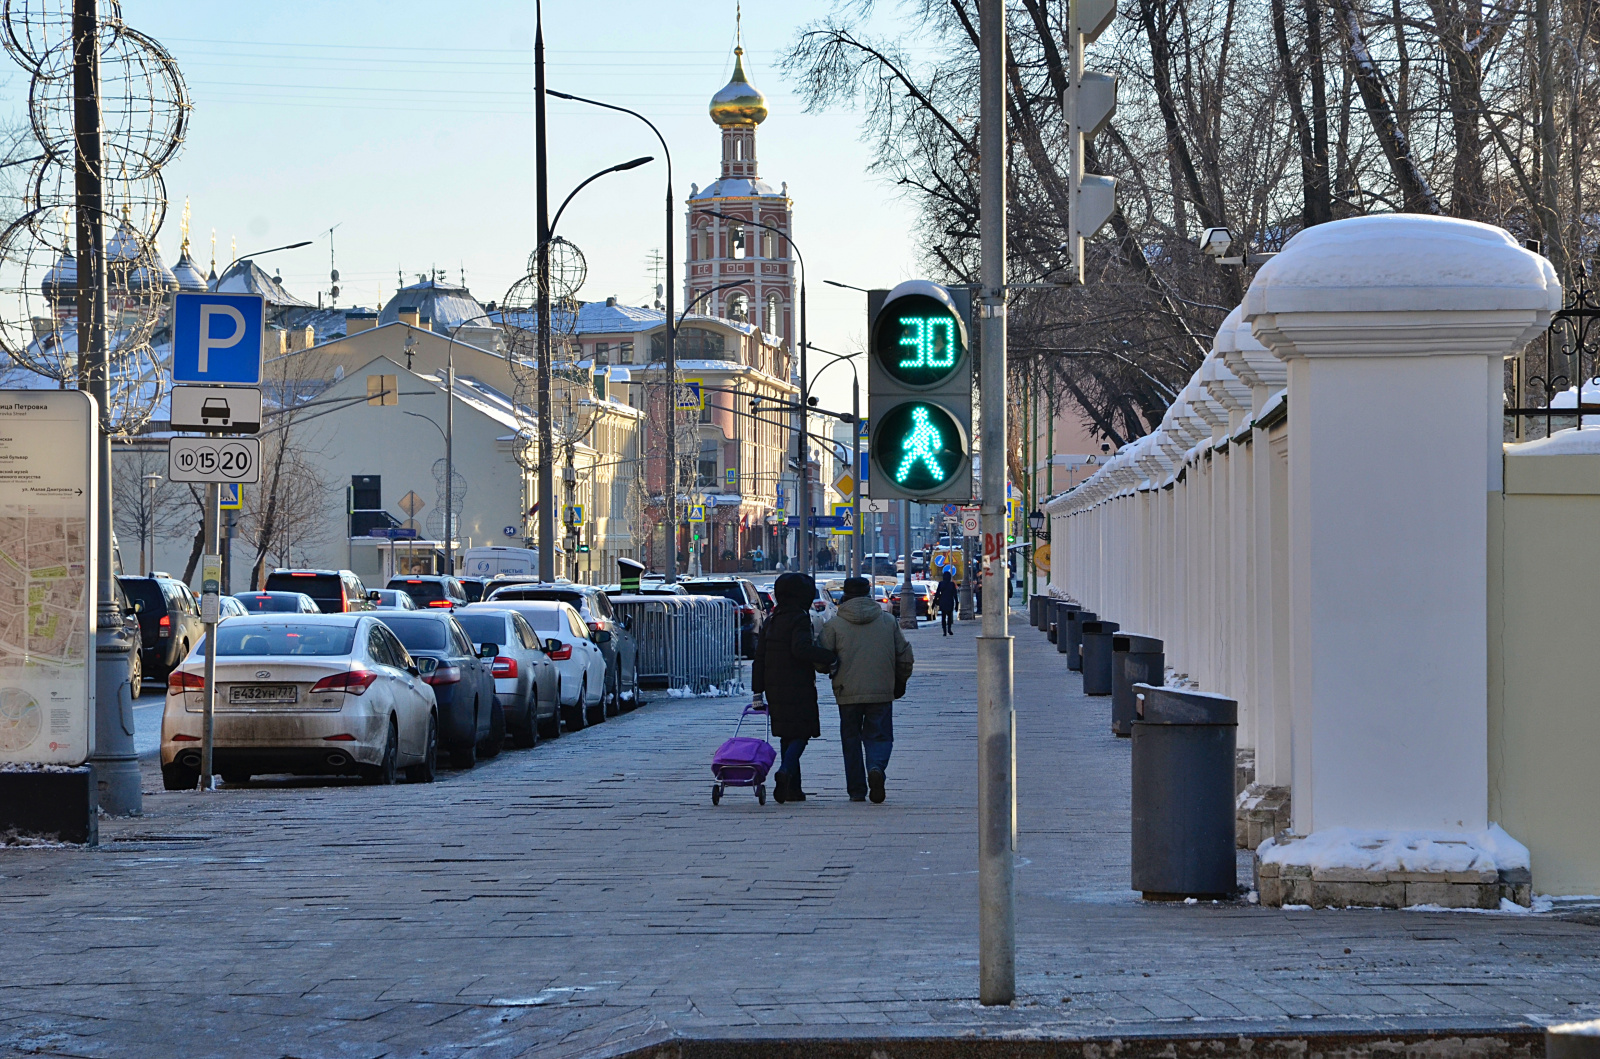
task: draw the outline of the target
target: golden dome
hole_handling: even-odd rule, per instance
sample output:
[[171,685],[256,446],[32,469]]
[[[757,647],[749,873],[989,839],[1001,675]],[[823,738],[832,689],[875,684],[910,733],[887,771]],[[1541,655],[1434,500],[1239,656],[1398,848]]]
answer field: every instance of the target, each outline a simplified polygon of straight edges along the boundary
[[769,114],[764,96],[748,81],[742,65],[742,47],[735,47],[736,64],[732,79],[727,86],[714,95],[709,107],[710,118],[720,126],[747,125],[760,124]]

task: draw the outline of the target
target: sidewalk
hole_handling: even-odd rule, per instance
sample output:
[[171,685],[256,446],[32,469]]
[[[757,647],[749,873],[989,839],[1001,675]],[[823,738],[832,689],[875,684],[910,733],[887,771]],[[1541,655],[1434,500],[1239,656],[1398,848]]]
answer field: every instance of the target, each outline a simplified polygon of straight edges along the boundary
[[693,1037],[1231,1034],[1321,1030],[1493,1029],[1600,1015],[1600,929],[1569,916],[1261,909],[1247,904],[1148,906],[1127,888],[1129,743],[1110,736],[1107,699],[1088,699],[1041,633],[1015,622],[1019,759],[1018,1004],[998,1011],[977,1006],[973,621],[945,639],[934,623],[911,634],[918,661],[908,697],[896,705],[896,743],[885,805],[847,802],[829,698],[823,736],[805,754],[806,804],[759,806],[748,790],[730,789],[718,808],[710,804],[709,755],[732,730],[742,699],[657,699],[634,713],[426,785],[375,788],[300,781],[212,793],[165,793],[148,765],[144,819],[102,822],[100,849],[0,849],[0,1052],[95,1056],[574,1056],[621,1051],[678,1035]]

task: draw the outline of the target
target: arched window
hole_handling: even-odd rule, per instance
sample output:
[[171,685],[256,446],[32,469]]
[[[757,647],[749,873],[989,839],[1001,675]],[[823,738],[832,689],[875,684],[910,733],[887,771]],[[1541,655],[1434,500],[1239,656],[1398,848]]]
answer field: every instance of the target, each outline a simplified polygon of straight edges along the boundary
[[734,225],[729,231],[730,251],[730,257],[737,259],[743,259],[746,255],[745,228],[741,225]]
[[727,315],[729,319],[744,322],[749,322],[749,298],[743,291],[736,291],[729,296],[727,307]]
[[768,334],[777,335],[782,335],[782,300],[780,295],[774,291],[766,295],[762,329]]
[[761,257],[768,259],[772,259],[776,257],[776,236],[770,232],[765,232],[762,237],[761,244]]

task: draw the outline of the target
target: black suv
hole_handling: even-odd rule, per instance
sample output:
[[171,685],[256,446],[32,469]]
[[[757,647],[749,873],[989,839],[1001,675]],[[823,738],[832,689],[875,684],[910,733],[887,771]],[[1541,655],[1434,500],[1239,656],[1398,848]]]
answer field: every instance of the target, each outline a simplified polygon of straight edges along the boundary
[[185,584],[161,573],[145,577],[124,575],[117,578],[121,588],[137,611],[141,643],[141,676],[146,679],[163,680],[188,654],[192,646],[203,638],[203,629],[198,602]]
[[386,589],[397,589],[407,592],[421,608],[455,608],[464,606],[470,601],[460,580],[453,576],[443,575],[411,575],[392,577],[386,585]]
[[265,592],[298,592],[310,596],[322,613],[342,613],[375,609],[367,597],[367,591],[358,576],[349,570],[303,569],[278,569],[269,575],[263,587]]

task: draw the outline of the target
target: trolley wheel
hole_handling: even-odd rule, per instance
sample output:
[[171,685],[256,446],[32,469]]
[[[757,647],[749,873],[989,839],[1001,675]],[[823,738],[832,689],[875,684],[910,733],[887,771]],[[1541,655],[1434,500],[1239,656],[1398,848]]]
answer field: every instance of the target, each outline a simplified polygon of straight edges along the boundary
[[756,796],[758,800],[758,804],[763,805],[766,803],[766,788],[765,784],[757,784],[755,789]]
[[723,788],[721,784],[713,784],[711,790],[712,801],[714,806],[719,804],[723,792]]

